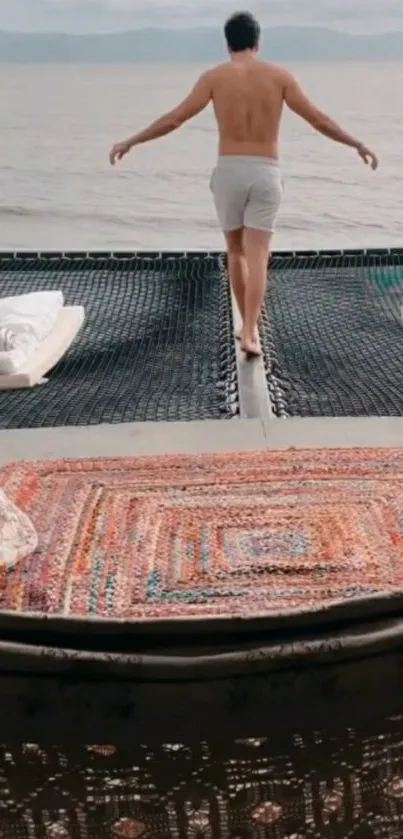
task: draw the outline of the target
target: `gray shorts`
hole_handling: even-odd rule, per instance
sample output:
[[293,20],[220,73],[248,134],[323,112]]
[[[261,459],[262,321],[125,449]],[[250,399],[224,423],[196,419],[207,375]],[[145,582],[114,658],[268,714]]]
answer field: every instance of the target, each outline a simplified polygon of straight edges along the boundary
[[210,186],[214,199],[219,222],[223,231],[235,230],[245,227],[273,232],[283,193],[283,184],[279,161],[271,158],[252,156],[229,156],[220,156],[211,176]]

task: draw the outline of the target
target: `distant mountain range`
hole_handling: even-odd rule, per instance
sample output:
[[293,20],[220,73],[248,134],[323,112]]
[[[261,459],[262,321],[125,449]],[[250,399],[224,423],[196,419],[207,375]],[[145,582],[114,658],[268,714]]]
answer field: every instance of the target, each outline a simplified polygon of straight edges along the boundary
[[[115,34],[83,36],[60,34],[31,34],[0,32],[0,63],[37,63],[136,63],[159,62],[194,62],[205,63],[219,61],[226,56],[221,29],[199,28],[180,30],[150,28]],[[361,35],[344,33],[324,28],[296,27],[278,27],[265,31],[262,54],[276,61],[403,60],[403,32],[393,32],[374,35]]]

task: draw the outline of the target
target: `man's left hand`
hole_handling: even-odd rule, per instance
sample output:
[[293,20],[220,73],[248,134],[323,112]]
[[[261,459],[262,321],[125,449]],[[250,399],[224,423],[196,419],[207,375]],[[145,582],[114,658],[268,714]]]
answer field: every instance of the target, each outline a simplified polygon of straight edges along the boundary
[[130,141],[126,140],[115,144],[110,152],[109,156],[110,164],[114,166],[117,161],[121,161],[124,156],[128,154],[132,147]]

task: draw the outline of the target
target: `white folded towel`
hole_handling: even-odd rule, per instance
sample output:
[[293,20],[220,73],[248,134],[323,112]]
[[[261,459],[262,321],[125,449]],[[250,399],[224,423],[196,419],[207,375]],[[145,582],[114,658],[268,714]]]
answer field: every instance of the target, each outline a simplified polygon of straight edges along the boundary
[[12,374],[20,371],[33,353],[40,342],[46,338],[52,330],[64,304],[64,299],[62,291],[50,291],[46,292],[34,292],[29,294],[0,299],[0,375]]
[[0,352],[8,352],[16,348],[17,341],[17,337],[14,331],[9,326],[0,327]]
[[34,552],[38,546],[38,539],[36,531],[28,516],[17,507],[10,500],[1,489],[0,491],[0,566],[12,567],[19,561]]

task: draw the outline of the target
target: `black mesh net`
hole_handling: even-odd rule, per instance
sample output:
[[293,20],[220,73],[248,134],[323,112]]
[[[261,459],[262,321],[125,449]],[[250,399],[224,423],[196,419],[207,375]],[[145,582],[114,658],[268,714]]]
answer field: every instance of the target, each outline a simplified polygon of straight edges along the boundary
[[[68,304],[83,304],[86,309],[86,324],[64,359],[56,366],[46,387],[26,391],[0,393],[0,428],[9,428],[144,421],[230,418],[238,414],[239,401],[230,299],[218,254],[92,254],[0,256],[0,297],[34,290],[62,288]],[[403,411],[403,250],[397,251],[371,251],[277,254],[272,261],[270,283],[261,324],[261,334],[268,385],[276,416],[401,416]]]
[[273,260],[261,332],[269,389],[277,416],[399,416],[403,414],[403,250],[394,252],[362,252],[276,255]]
[[218,257],[201,254],[188,259],[184,255],[111,257],[99,255],[87,258],[70,254],[66,257],[0,257],[0,298],[40,290],[62,289],[67,305],[84,305],[86,313],[85,325],[70,350],[53,371],[47,384],[30,390],[0,392],[0,427],[4,429],[134,422],[230,418],[238,412],[236,362],[229,292],[221,271]]

